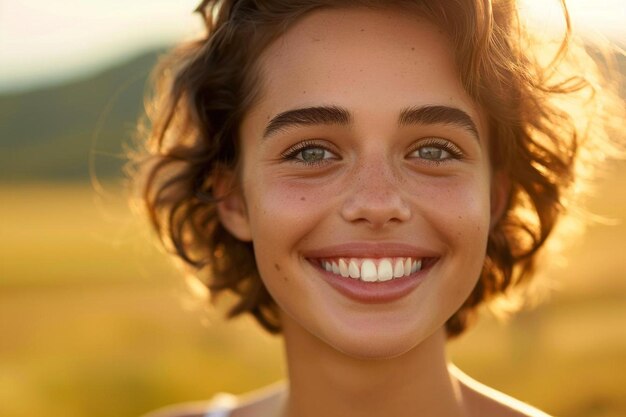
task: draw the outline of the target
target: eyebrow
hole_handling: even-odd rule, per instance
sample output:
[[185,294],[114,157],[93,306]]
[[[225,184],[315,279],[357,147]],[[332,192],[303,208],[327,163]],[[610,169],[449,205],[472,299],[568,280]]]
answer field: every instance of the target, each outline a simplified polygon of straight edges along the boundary
[[[277,132],[295,126],[326,125],[333,125],[348,126],[352,124],[353,118],[351,114],[347,109],[336,106],[317,106],[290,110],[280,113],[271,119],[264,131],[263,138],[267,138]],[[439,105],[427,105],[410,107],[401,111],[398,120],[399,126],[439,124],[458,126],[472,133],[474,137],[478,139],[478,130],[472,118],[464,111],[455,107]]]
[[399,126],[406,126],[416,124],[439,124],[457,126],[467,130],[477,139],[479,138],[478,129],[471,116],[459,108],[446,106],[436,105],[438,106],[425,106],[411,107],[402,111],[399,118]]
[[349,111],[343,108],[336,106],[319,106],[296,109],[283,112],[272,118],[265,129],[263,134],[263,138],[270,136],[276,132],[283,130],[294,125],[350,125],[352,122],[352,117]]

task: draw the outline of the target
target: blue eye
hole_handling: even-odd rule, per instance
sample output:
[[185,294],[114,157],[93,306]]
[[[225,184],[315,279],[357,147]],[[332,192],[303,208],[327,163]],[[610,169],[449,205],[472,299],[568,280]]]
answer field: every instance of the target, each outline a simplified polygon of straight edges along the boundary
[[417,151],[421,159],[436,160],[440,160],[447,159],[451,157],[450,153],[444,149],[432,146],[428,146],[419,148]]
[[454,159],[461,159],[463,155],[462,151],[455,145],[448,140],[436,138],[431,138],[417,144],[415,148],[410,152],[409,156],[418,158],[426,161],[439,163]]
[[326,161],[339,158],[325,147],[318,144],[307,142],[302,142],[292,147],[282,154],[283,159],[292,160],[296,162],[311,165],[323,163]]
[[310,147],[304,149],[300,151],[296,154],[296,158],[308,163],[317,162],[327,158],[324,157],[330,152],[322,148],[318,147]]

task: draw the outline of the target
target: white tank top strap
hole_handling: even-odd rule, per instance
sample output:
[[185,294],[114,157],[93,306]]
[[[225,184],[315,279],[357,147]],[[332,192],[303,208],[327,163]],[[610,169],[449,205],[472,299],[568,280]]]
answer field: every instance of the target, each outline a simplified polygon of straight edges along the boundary
[[229,393],[221,392],[214,395],[210,401],[209,408],[204,417],[228,417],[233,409],[237,406],[238,401],[236,396]]

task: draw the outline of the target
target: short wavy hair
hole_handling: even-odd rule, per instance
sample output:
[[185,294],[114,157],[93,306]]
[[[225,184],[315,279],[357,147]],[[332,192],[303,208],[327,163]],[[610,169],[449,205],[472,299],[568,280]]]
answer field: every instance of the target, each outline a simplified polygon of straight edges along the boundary
[[528,283],[534,272],[538,253],[573,199],[574,193],[590,168],[617,148],[610,138],[610,125],[616,114],[608,109],[624,108],[610,91],[616,91],[596,59],[572,38],[567,9],[562,1],[565,32],[547,60],[543,51],[548,44],[532,35],[520,17],[513,0],[382,0],[204,0],[197,10],[206,24],[205,36],[180,45],[161,61],[153,73],[153,91],[147,102],[147,117],[130,164],[131,179],[140,189],[141,201],[165,249],[178,259],[207,287],[211,297],[230,290],[238,299],[228,312],[230,318],[248,311],[270,333],[281,333],[277,305],[262,283],[256,265],[251,243],[237,240],[219,222],[211,183],[217,171],[225,167],[237,170],[240,151],[239,126],[244,116],[259,97],[258,58],[266,47],[305,14],[320,8],[345,7],[407,7],[441,28],[453,44],[460,81],[470,96],[484,109],[488,117],[491,142],[491,160],[494,168],[510,180],[510,192],[505,212],[490,232],[484,265],[477,284],[463,305],[445,323],[449,338],[463,332],[477,307]]

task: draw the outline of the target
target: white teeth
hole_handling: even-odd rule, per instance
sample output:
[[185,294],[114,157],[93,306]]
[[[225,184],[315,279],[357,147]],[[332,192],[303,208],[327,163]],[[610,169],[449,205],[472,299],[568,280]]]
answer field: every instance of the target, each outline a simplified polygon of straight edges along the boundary
[[398,277],[402,277],[404,274],[404,268],[403,261],[400,259],[396,260],[396,261],[393,273],[393,277],[398,278]]
[[358,267],[355,261],[353,260],[351,260],[348,267],[349,275],[352,278],[360,278],[360,272]]
[[341,258],[335,261],[330,261],[322,260],[321,265],[323,269],[336,275],[340,275],[345,278],[349,277],[355,279],[359,279],[365,282],[387,281],[395,278],[406,277],[421,270],[422,266],[422,259],[414,260],[411,258],[398,258],[392,259],[388,258],[380,259],[363,259],[355,258],[349,259]]
[[389,280],[393,278],[393,272],[391,262],[386,259],[381,261],[378,267],[378,275],[377,277],[379,281],[385,281]]
[[406,276],[410,275],[411,271],[411,259],[409,258],[407,258],[404,263],[404,276]]
[[349,277],[349,273],[347,264],[346,263],[343,259],[340,259],[339,262],[339,270],[342,277]]
[[419,270],[421,270],[421,260],[417,261],[413,261],[411,269],[411,274],[416,272]]
[[377,272],[376,265],[370,260],[365,260],[361,266],[361,274],[360,278],[364,281],[368,282],[372,282],[377,281]]

